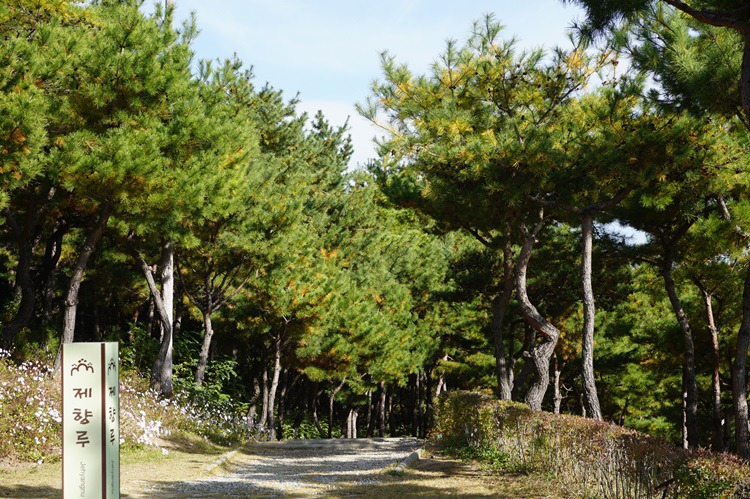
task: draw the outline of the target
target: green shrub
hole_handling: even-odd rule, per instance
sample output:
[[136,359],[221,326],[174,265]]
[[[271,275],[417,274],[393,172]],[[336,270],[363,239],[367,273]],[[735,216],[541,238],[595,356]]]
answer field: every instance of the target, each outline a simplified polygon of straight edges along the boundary
[[121,345],[120,354],[121,370],[135,370],[143,372],[150,372],[159,349],[159,340],[150,336],[144,329],[134,323],[131,327],[128,333],[130,340],[127,344]]
[[704,451],[689,452],[659,439],[614,425],[580,417],[532,411],[523,404],[495,400],[489,392],[453,392],[439,400],[432,438],[446,449],[460,455],[479,459],[499,469],[552,474],[559,483],[575,493],[586,496],[612,498],[665,497],[713,498],[722,497],[750,497],[750,468],[736,457]]
[[293,427],[297,414],[291,413],[285,419],[282,428],[282,440],[295,439],[310,439],[325,438],[327,434],[328,425],[326,420],[319,421],[322,432],[318,430],[311,417],[305,416],[300,423],[298,428]]

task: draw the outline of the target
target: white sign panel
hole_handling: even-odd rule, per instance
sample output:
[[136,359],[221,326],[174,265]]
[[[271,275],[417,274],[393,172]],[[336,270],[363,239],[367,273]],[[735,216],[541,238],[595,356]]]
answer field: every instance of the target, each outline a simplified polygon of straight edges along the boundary
[[72,343],[63,345],[62,360],[63,462],[63,498],[119,498],[119,396],[118,343]]

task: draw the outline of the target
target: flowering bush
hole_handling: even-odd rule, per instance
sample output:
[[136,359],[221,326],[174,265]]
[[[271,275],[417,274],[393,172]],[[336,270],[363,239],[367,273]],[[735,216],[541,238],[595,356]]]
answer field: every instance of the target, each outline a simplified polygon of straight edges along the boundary
[[444,448],[484,460],[508,470],[548,473],[572,491],[588,496],[609,498],[672,497],[714,498],[721,497],[748,497],[750,493],[750,468],[736,457],[704,451],[688,452],[665,441],[614,425],[580,417],[531,411],[526,405],[494,400],[490,392],[454,392],[440,400],[433,437]]
[[48,367],[38,362],[30,361],[17,365],[10,361],[8,352],[0,349],[0,456],[14,456],[18,459],[29,461],[38,461],[60,453],[60,431],[62,419],[60,412],[60,384],[50,382]]
[[160,399],[157,392],[148,387],[148,380],[133,373],[122,374],[120,391],[121,415],[121,436],[125,444],[158,446],[158,439],[165,438],[175,431],[182,431],[199,435],[215,443],[226,445],[244,442],[254,437],[258,431],[246,415],[245,405],[228,400],[217,401],[197,396],[195,391],[176,391],[172,399]]
[[[245,414],[244,408],[229,401],[214,404],[179,391],[171,400],[160,399],[157,393],[148,387],[148,380],[132,372],[123,372],[120,381],[120,443],[123,448],[155,447],[164,449],[165,441],[178,432],[192,433],[222,445],[244,442],[257,434],[256,428]],[[41,362],[29,361],[19,364],[12,361],[6,351],[0,350],[0,456],[23,461],[58,460],[61,456],[61,399],[60,380],[52,378],[49,366]]]

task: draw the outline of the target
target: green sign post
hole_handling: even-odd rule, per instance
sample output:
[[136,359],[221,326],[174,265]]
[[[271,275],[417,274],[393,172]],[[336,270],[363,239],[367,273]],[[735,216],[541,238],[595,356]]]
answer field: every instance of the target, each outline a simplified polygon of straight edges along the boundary
[[119,498],[120,477],[119,472],[119,380],[118,343],[72,343],[63,345],[62,360],[63,470],[63,498]]

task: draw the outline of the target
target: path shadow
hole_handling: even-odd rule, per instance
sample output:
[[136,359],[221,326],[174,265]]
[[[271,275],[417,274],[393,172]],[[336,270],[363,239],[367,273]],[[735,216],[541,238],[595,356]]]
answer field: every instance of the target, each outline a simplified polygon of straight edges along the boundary
[[9,485],[0,485],[0,497],[5,498],[57,498],[62,497],[62,489],[46,486]]

